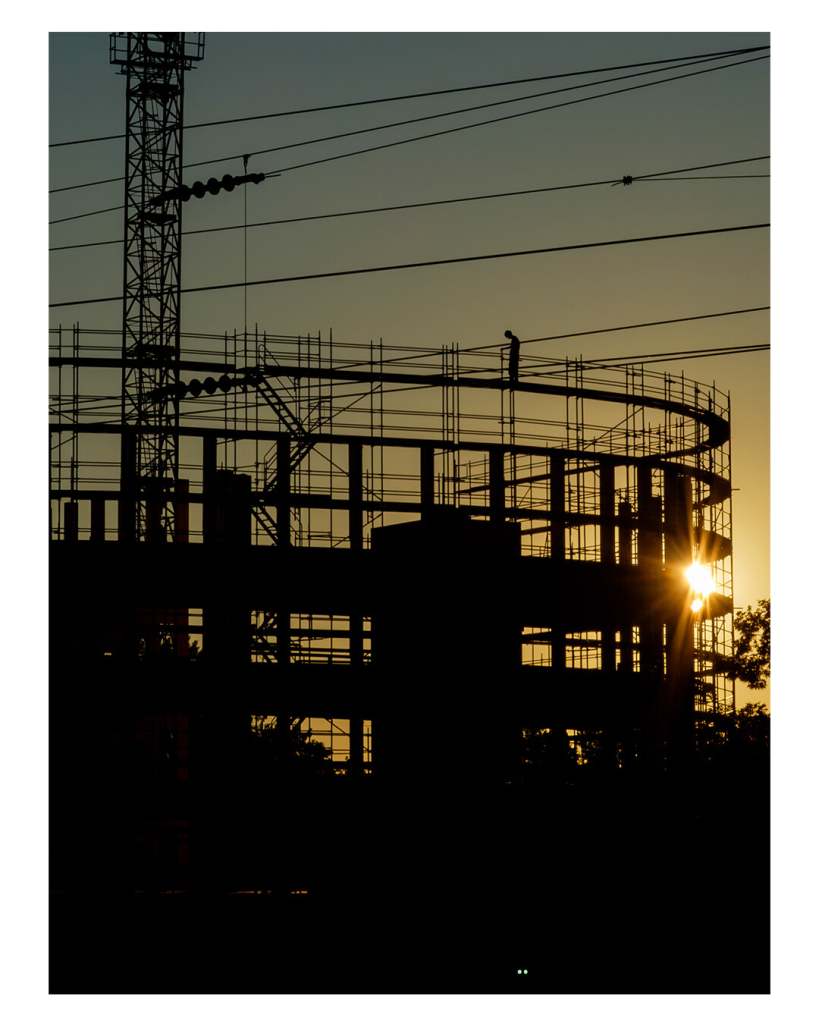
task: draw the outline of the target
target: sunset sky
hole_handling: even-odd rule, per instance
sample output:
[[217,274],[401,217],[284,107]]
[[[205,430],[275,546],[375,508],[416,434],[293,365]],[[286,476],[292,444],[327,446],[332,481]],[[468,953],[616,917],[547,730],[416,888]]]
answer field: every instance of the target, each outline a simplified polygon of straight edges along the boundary
[[[629,187],[597,186],[252,228],[246,232],[248,281],[764,223],[769,221],[769,178],[769,143],[769,62],[767,50],[678,69],[648,69],[594,70],[769,44],[764,33],[216,33],[206,36],[205,58],[186,78],[186,125],[579,71],[581,76],[186,130],[184,156],[185,182],[243,172],[241,154],[252,153],[248,170],[282,174],[255,186],[184,204],[183,231],[244,224],[244,201],[250,223],[594,182],[735,161],[744,163],[686,173],[692,180],[636,181]],[[507,328],[525,340],[769,305],[769,229],[732,233],[247,288],[247,324],[278,334],[333,333],[336,343],[383,339],[385,345],[499,345]],[[647,369],[687,375],[731,394],[733,431],[734,598],[743,607],[769,595],[769,361],[767,352],[650,364]],[[50,142],[61,142],[123,133],[125,80],[109,62],[107,33],[55,33],[50,36]],[[524,345],[526,355],[596,358],[769,343],[768,311]],[[98,245],[50,253],[50,302],[121,295],[121,245]],[[244,280],[244,231],[193,234],[183,240],[183,289]],[[50,149],[50,189],[121,177],[125,142],[116,140]],[[206,332],[243,330],[244,289],[184,294],[181,329]],[[50,221],[122,205],[122,181],[51,194]],[[52,225],[50,247],[121,239],[122,212],[114,211]],[[289,170],[299,164],[649,82],[659,84],[376,151]],[[119,302],[51,309],[51,323],[96,328],[119,327]],[[292,144],[569,87],[568,91],[304,146]],[[667,82],[660,80],[750,59],[737,66]]]

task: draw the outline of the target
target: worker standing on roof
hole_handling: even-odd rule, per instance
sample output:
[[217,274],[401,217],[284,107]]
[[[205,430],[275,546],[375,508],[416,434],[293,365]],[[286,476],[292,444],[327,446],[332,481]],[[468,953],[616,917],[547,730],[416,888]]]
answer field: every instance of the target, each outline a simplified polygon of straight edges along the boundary
[[520,348],[520,340],[508,329],[503,336],[510,340],[509,353],[509,377],[511,385],[515,385],[518,381]]

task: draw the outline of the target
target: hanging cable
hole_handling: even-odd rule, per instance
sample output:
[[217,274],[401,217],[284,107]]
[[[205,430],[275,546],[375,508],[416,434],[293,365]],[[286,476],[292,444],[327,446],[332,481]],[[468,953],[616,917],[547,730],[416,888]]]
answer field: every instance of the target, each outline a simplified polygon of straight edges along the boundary
[[[432,120],[491,108],[581,89],[593,88],[597,86],[660,73],[657,69],[559,88],[518,97],[488,102],[472,106],[359,129],[333,135],[310,139],[256,151],[256,155],[262,155],[330,141],[335,141],[372,132],[410,125]],[[235,156],[209,159],[186,165],[188,167],[196,167],[235,159]],[[701,59],[678,66],[687,67],[707,62]],[[723,65],[729,67],[734,65]]]
[[[683,79],[770,58],[766,56],[700,70],[651,82],[644,83],[551,105],[470,124],[443,130],[408,139],[400,140],[363,149],[273,170],[264,174],[269,176],[364,154],[475,128],[589,101]],[[237,159],[237,154],[232,156],[185,165],[189,168],[206,164],[215,164]],[[48,222],[52,224],[111,211],[104,210]],[[256,154],[274,151],[260,150]]]
[[[335,141],[367,133],[401,127],[426,121],[490,108],[580,89],[591,88],[599,85],[622,81],[627,79],[661,73],[656,69],[585,83],[498,101],[490,101],[477,105],[413,118],[312,139],[256,151],[256,156],[330,141]],[[49,194],[125,180],[121,177],[53,189],[49,189]],[[185,164],[184,169],[202,166],[239,159],[241,155],[235,154],[230,156],[215,158]],[[692,66],[716,58],[706,58],[702,60],[695,60],[678,66],[683,67]]]
[[[245,348],[247,343],[247,239],[247,188],[244,192],[244,332]],[[244,154],[242,159],[244,164],[244,174],[247,175],[248,171],[248,162],[252,154]]]
[[[245,225],[250,228],[373,213],[385,212],[439,205],[532,194],[553,191],[606,185],[619,184],[622,179],[605,179],[605,180],[491,194],[392,206],[276,220]],[[642,180],[694,170],[714,168],[770,159],[769,155],[761,156],[654,173],[650,175],[640,175],[633,177],[634,181]],[[54,247],[48,249],[51,251],[121,243],[122,239]],[[231,225],[217,228],[199,229],[183,232],[183,235],[198,234],[241,229],[244,225]],[[770,177],[770,175],[760,176],[744,175],[740,177]],[[692,177],[678,180],[697,180]],[[726,178],[733,177],[725,174]]]
[[[767,46],[763,46],[670,58],[660,60],[555,74],[515,80],[439,90],[330,105],[244,117],[185,125],[186,130],[271,118],[328,111],[368,105],[450,94],[487,88],[494,88],[576,76],[662,64],[671,64],[701,58],[732,56],[771,48]],[[124,134],[114,135],[55,143],[50,144],[49,148],[59,147],[125,138]]]
[[[628,330],[642,329],[648,327],[665,325],[712,318],[737,315],[770,310],[771,306],[762,306],[686,317],[605,328],[522,340],[520,344],[530,344],[539,342],[560,340],[597,334]],[[462,353],[478,351],[503,347],[499,342],[491,344],[461,349]]]
[[737,66],[770,58],[766,56],[705,69],[652,82],[642,83],[624,88],[566,101],[556,104],[504,116],[406,139],[333,156],[286,167],[280,167],[268,173],[275,174],[316,165],[423,140],[530,115],[637,90]]
[[[295,276],[247,282],[244,286],[242,282],[180,289],[180,293],[189,293],[220,290],[242,287],[286,283],[389,271],[523,256],[662,240],[757,229],[770,227],[770,223],[763,223],[713,229],[605,241],[500,253],[419,262]],[[103,298],[68,301],[48,304],[50,308],[91,304],[123,300],[121,295]]]

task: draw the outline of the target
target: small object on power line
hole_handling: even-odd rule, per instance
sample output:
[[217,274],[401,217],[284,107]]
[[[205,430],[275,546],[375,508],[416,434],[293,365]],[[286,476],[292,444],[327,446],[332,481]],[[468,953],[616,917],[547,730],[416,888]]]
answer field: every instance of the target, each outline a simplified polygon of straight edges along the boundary
[[611,185],[614,187],[619,184],[626,186],[631,185],[633,181],[633,177],[629,175],[625,175],[620,182],[616,182]]
[[154,206],[177,199],[186,202],[193,196],[197,198],[204,198],[206,194],[217,195],[221,190],[232,192],[237,186],[249,182],[257,184],[265,180],[265,175],[261,173],[252,173],[240,176],[224,175],[221,180],[212,177],[205,183],[197,180],[192,186],[182,185],[177,188],[164,192],[153,198],[149,201],[149,205]]

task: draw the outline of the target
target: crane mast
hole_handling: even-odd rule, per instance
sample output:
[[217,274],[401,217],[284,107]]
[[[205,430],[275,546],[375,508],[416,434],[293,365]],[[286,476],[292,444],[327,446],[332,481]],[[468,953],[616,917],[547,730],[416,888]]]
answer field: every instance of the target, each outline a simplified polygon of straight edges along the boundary
[[110,60],[127,77],[122,348],[122,436],[120,537],[136,540],[172,540],[175,535],[175,508],[173,499],[178,479],[178,398],[173,394],[179,378],[180,318],[181,209],[184,73],[204,57],[204,33],[111,33]]

